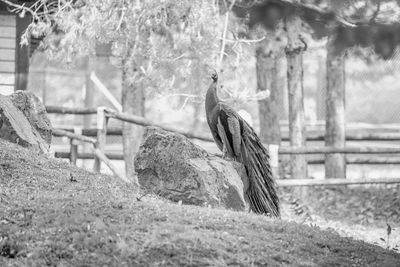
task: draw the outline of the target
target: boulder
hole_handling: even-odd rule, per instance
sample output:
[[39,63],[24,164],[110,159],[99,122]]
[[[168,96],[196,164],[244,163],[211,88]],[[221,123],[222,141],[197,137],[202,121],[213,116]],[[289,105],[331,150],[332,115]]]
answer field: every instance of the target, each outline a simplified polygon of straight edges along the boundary
[[45,142],[49,145],[51,144],[52,136],[52,127],[46,111],[45,107],[37,96],[30,92],[26,91],[17,91],[10,96],[11,100],[16,107],[21,110],[30,123],[37,131]]
[[[4,96],[0,94],[0,138],[16,143],[22,146],[36,149],[45,153],[49,153],[50,148],[51,136],[48,138],[48,132],[49,130],[51,135],[51,127],[46,114],[40,107],[44,108],[38,99],[30,93],[16,93],[19,95]],[[48,129],[45,128],[47,122]]]
[[143,141],[135,158],[134,166],[138,176],[139,185],[146,191],[154,193],[160,196],[176,202],[181,201],[185,204],[190,204],[204,206],[221,207],[236,210],[246,210],[248,207],[245,201],[243,183],[239,173],[244,174],[244,170],[241,164],[232,161],[228,161],[216,156],[208,154],[205,150],[195,145],[188,139],[182,135],[166,131],[153,127],[149,127],[145,130]]

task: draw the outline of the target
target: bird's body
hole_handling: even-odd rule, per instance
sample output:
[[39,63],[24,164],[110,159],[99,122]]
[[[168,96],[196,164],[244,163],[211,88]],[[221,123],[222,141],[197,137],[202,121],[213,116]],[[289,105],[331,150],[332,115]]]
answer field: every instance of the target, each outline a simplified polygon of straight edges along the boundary
[[205,102],[207,121],[214,139],[220,150],[227,156],[243,164],[246,170],[248,181],[248,188],[245,187],[247,196],[251,210],[257,213],[266,214],[276,217],[280,217],[279,207],[279,203],[269,162],[269,154],[252,128],[235,110],[219,100],[217,93],[217,74],[212,75],[213,82],[208,89]]

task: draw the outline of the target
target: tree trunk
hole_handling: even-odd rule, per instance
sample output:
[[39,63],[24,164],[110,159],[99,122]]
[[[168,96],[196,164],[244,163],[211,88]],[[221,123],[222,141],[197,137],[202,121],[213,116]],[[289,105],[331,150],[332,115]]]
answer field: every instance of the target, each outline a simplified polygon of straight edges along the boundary
[[[333,39],[329,39],[327,46],[327,60],[326,64],[327,74],[326,120],[325,146],[344,147],[345,145],[345,61],[343,53],[338,54],[334,50]],[[346,177],[346,167],[345,156],[342,154],[327,154],[325,160],[325,174],[326,178],[342,178]]]
[[278,154],[278,147],[280,144],[281,138],[280,134],[279,115],[282,104],[279,103],[280,98],[280,94],[278,86],[278,71],[275,62],[277,59],[273,51],[265,51],[264,47],[259,47],[256,52],[257,91],[263,91],[270,90],[270,97],[258,101],[260,127],[260,137],[262,142],[269,145],[269,149],[271,160],[271,165],[274,177],[279,177]]
[[316,110],[317,120],[325,120],[326,116],[325,112],[326,110],[326,62],[320,57],[318,60],[317,80],[316,97]]
[[[201,124],[201,116],[204,116],[203,110],[204,108],[204,103],[199,102],[195,102],[193,103],[192,104],[194,109],[194,113],[193,122],[191,126],[191,130],[194,134],[195,133],[197,132]],[[201,95],[202,89],[202,77],[204,77],[202,70],[202,66],[203,67],[200,63],[201,62],[196,62],[196,68],[195,66],[194,70],[196,73],[193,83],[194,89],[194,93],[197,95]]]
[[[301,27],[301,19],[297,16],[286,17],[286,28],[288,40],[287,46],[285,50],[287,61],[287,78],[288,82],[289,108],[289,137],[291,146],[296,147],[304,147],[306,142],[305,133],[305,120],[304,113],[303,90],[303,52],[305,49],[305,43],[300,39]],[[291,155],[291,177],[296,179],[307,178],[307,164],[305,155]]]
[[29,71],[29,45],[20,45],[21,39],[31,21],[31,16],[25,16],[21,17],[16,15],[16,52],[15,65],[16,63],[15,70],[15,90],[27,90],[28,77]]
[[279,111],[280,104],[279,101],[279,88],[277,88],[277,71],[275,63],[276,57],[271,53],[265,53],[262,48],[256,50],[257,89],[259,91],[263,91],[270,90],[270,97],[258,101],[260,126],[260,137],[263,143],[272,144],[280,144]]
[[276,76],[277,74],[276,81],[276,86],[278,89],[278,100],[279,110],[278,119],[281,120],[287,120],[288,116],[288,93],[287,88],[286,73],[284,67],[283,60],[287,60],[282,56],[284,55],[280,52],[281,53],[276,54],[275,63],[275,68],[277,71]]
[[[131,75],[128,74],[133,72],[129,70],[131,64],[124,64],[122,74],[122,102],[123,112],[130,114],[142,116],[144,117],[145,113],[145,97],[143,88],[140,87],[140,83],[136,81],[131,82]],[[142,138],[143,132],[143,127],[129,123],[123,123],[123,150],[125,163],[126,177],[131,180],[135,183],[137,183],[137,178],[135,174],[134,165],[134,157],[139,147]]]

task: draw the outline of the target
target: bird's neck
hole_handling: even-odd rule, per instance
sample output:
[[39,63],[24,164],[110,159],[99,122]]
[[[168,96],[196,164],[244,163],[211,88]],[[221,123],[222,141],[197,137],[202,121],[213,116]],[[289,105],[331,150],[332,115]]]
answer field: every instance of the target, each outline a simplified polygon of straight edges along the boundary
[[211,111],[220,101],[217,94],[217,86],[216,82],[213,82],[210,86],[207,92],[205,102],[207,111]]

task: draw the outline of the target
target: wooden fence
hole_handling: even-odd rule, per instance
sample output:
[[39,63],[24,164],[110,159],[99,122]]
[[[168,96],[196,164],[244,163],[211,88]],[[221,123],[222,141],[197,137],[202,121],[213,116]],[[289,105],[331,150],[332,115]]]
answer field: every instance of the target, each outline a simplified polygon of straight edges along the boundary
[[[70,152],[55,152],[55,156],[61,158],[69,158],[72,164],[76,164],[77,159],[95,159],[94,170],[99,173],[103,161],[111,170],[116,175],[125,181],[129,181],[126,177],[119,175],[110,160],[123,160],[123,154],[108,154],[104,153],[107,135],[122,136],[122,128],[107,128],[109,118],[113,118],[122,121],[144,126],[154,126],[159,127],[165,130],[182,134],[189,138],[209,142],[213,142],[212,136],[196,134],[188,131],[184,131],[168,126],[151,121],[142,117],[129,114],[102,107],[98,108],[67,108],[63,107],[47,106],[46,109],[48,113],[61,114],[97,115],[97,129],[82,129],[81,134],[73,133],[73,129],[56,129],[52,132],[54,136],[65,136],[71,139],[71,143]],[[400,148],[370,147],[345,147],[341,148],[333,147],[279,147],[279,155],[301,154],[316,155],[336,153],[351,154],[365,154],[369,155],[374,154],[400,154]],[[380,183],[390,184],[393,183],[400,183],[400,179],[393,178],[377,179],[354,179],[336,178],[319,180],[311,179],[300,179],[278,180],[277,183],[281,186],[305,186],[328,185],[367,184]],[[400,132],[381,133],[370,131],[372,132],[354,132],[346,135],[346,140],[361,141],[400,141]],[[400,156],[398,159],[390,157],[381,157],[374,159],[364,159],[356,158],[348,161],[348,163],[363,164],[400,164]],[[78,145],[74,140],[93,144],[93,153],[78,153]],[[323,141],[323,136],[321,133],[315,132],[309,135],[308,140],[315,141]],[[310,164],[319,164],[323,163],[323,159],[309,159]]]
[[[77,154],[78,149],[77,145],[72,141],[77,140],[83,142],[92,144],[93,145],[92,149],[95,160],[95,165],[94,169],[98,172],[100,172],[101,162],[104,162],[110,169],[113,173],[115,175],[125,182],[130,183],[130,180],[124,176],[119,174],[117,170],[108,157],[103,152],[104,148],[101,144],[100,139],[96,139],[89,137],[73,133],[60,129],[53,129],[53,136],[64,136],[70,138],[71,142],[71,149],[69,155],[70,161],[76,165],[76,161],[78,157],[78,152]],[[57,157],[57,152],[56,155]]]

